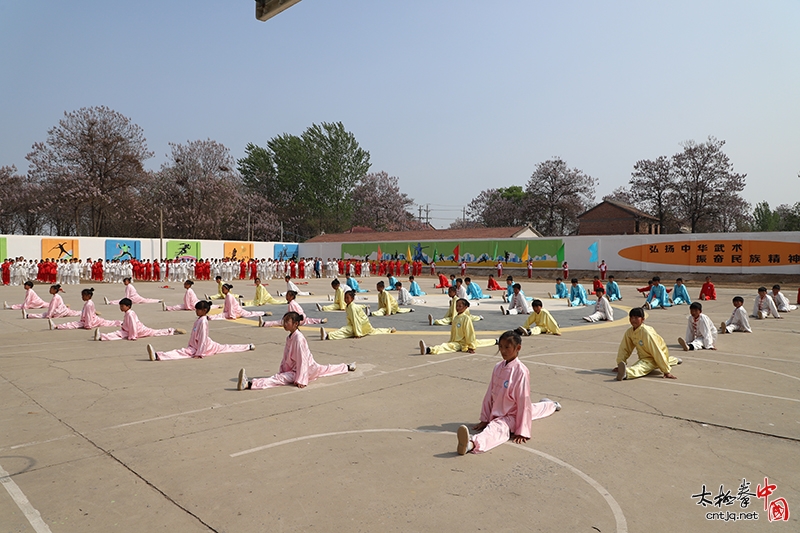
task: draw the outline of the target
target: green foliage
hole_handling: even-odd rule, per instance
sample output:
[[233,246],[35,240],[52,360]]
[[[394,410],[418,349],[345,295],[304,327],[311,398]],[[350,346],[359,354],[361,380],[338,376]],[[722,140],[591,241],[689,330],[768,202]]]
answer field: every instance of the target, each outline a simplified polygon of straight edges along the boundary
[[753,220],[752,227],[753,231],[769,232],[770,231],[800,231],[800,202],[796,203],[792,206],[785,204],[779,205],[773,210],[771,210],[768,202],[764,201],[756,205],[752,216]]
[[370,168],[369,153],[360,147],[354,135],[346,130],[341,122],[314,124],[299,135],[283,134],[268,140],[266,148],[248,144],[246,150],[246,156],[238,161],[238,167],[248,191],[269,198],[276,206],[278,216],[298,236],[310,237],[321,232],[340,232],[350,227],[353,211],[352,193],[356,185]]

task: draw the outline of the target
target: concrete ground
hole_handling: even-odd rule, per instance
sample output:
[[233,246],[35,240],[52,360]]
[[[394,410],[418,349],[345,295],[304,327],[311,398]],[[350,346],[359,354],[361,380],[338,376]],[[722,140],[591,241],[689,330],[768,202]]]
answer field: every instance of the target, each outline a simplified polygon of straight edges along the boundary
[[[587,531],[800,531],[800,349],[800,310],[780,320],[752,320],[753,334],[719,335],[717,351],[682,352],[676,340],[685,333],[688,307],[649,311],[647,319],[684,363],[673,370],[678,380],[661,379],[659,375],[617,383],[611,371],[630,307],[644,302],[632,286],[622,286],[624,300],[615,303],[616,322],[589,325],[580,318],[591,311],[567,308],[563,299],[545,302],[561,325],[564,336],[525,337],[521,357],[531,370],[531,399],[549,397],[562,403],[563,410],[533,424],[533,438],[524,446],[508,443],[481,455],[457,456],[455,430],[461,424],[477,424],[490,373],[499,356],[494,348],[436,356],[419,356],[418,341],[445,343],[450,328],[428,326],[426,314],[444,315],[447,297],[435,290],[413,314],[372,319],[377,327],[397,326],[398,333],[341,341],[319,341],[318,327],[303,329],[319,363],[358,362],[357,372],[313,381],[306,389],[288,388],[236,392],[236,373],[244,366],[252,378],[277,372],[286,334],[279,328],[256,328],[253,320],[211,322],[211,337],[221,343],[255,343],[257,350],[193,360],[150,362],[144,349],[148,341],[93,342],[88,330],[49,331],[45,320],[23,320],[19,311],[0,311],[0,482],[0,532],[265,531]],[[525,317],[501,316],[497,297],[471,309],[487,319],[475,324],[479,338],[492,338],[522,323]],[[158,304],[134,306],[146,326],[192,328],[193,312],[163,312]],[[344,324],[344,313],[318,313],[313,305],[332,291],[324,278],[307,285],[315,295],[298,299],[311,317],[328,316],[330,328]],[[789,504],[789,523],[772,524],[756,488],[775,484],[768,501]],[[716,324],[730,316],[732,297],[743,290],[718,287],[719,299],[703,307]],[[102,305],[102,297],[122,297],[120,285],[95,284],[95,303],[106,319],[121,317],[117,307]],[[180,303],[183,288],[164,289],[155,283],[136,283],[141,295]],[[149,339],[158,350],[186,346],[187,335]],[[522,283],[526,294],[540,297],[553,288],[551,282]],[[22,287],[0,287],[0,301],[22,302]],[[79,310],[79,287],[67,286],[64,300]],[[736,497],[743,479],[749,484],[750,502]],[[197,282],[196,293],[215,292],[210,282]],[[254,288],[238,281],[234,289],[249,297]],[[709,506],[698,505],[704,485]],[[37,285],[37,293],[49,300],[45,285]],[[755,290],[744,293],[750,311]],[[285,306],[270,306],[277,319]],[[373,287],[375,278],[361,281],[363,287]],[[268,288],[276,291],[282,284],[273,280]]]

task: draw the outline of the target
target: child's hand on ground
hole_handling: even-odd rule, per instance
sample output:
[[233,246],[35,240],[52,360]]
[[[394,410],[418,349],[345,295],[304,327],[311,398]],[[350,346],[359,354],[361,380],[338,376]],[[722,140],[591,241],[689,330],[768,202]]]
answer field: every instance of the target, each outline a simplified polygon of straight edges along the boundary
[[296,383],[296,387],[301,389],[306,387],[307,386],[302,384]]
[[485,422],[481,422],[471,428],[477,431],[481,431],[487,427],[489,423]]
[[520,436],[516,436],[513,438],[513,442],[517,444],[521,444],[526,443],[529,439],[530,438]]
[[475,353],[475,350],[473,349],[468,349],[468,353],[473,354]]
[[663,374],[663,378],[668,379],[677,379],[677,377],[668,372],[668,373]]

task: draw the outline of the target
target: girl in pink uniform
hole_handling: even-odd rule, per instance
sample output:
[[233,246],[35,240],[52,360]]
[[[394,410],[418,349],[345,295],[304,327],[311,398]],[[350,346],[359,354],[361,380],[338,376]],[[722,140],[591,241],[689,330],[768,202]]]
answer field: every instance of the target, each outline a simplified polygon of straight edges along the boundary
[[534,404],[530,402],[529,370],[518,358],[521,347],[521,336],[513,331],[506,331],[499,339],[500,352],[503,358],[494,368],[489,386],[483,401],[480,422],[472,428],[480,432],[474,436],[470,436],[466,425],[460,426],[457,431],[458,441],[457,451],[460,456],[468,452],[481,453],[489,450],[507,441],[513,432],[513,442],[519,444],[527,442],[531,437],[531,420],[544,418],[561,409],[560,403],[545,398]]
[[[327,323],[327,318],[320,319],[307,317],[302,308],[296,301],[297,291],[290,290],[286,292],[285,297],[288,302],[288,312],[295,312],[301,317],[301,321],[300,325],[315,325]],[[266,321],[259,319],[259,327],[284,327],[284,320]]]
[[133,341],[140,337],[163,336],[178,334],[186,334],[185,330],[172,328],[160,329],[152,329],[147,327],[139,321],[138,317],[132,309],[132,301],[124,297],[119,304],[120,309],[124,314],[124,318],[120,330],[106,334],[100,334],[99,328],[95,329],[94,336],[94,340],[99,341],[109,341],[126,339]]
[[224,305],[222,313],[208,318],[211,320],[216,320],[231,319],[267,316],[271,316],[272,312],[256,311],[250,311],[243,309],[234,295],[230,290],[234,287],[230,284],[224,284],[222,287],[222,291],[224,295]]
[[[133,303],[141,304],[150,303],[161,303],[163,300],[145,298],[140,296],[133,285],[130,277],[123,278],[123,283],[125,286],[125,298],[129,299]],[[107,305],[112,304],[119,304],[121,300],[116,300],[110,301],[104,297],[105,302]]]
[[45,301],[41,299],[33,289],[34,285],[33,281],[27,281],[23,284],[26,291],[26,295],[22,304],[18,304],[8,305],[7,301],[4,304],[5,309],[21,310],[28,309],[45,308],[49,306]]
[[229,353],[246,351],[255,349],[254,344],[227,345],[214,342],[208,335],[209,324],[207,314],[211,307],[210,302],[201,300],[195,305],[195,312],[198,317],[193,326],[187,348],[180,349],[163,352],[156,352],[151,344],[146,345],[150,361],[195,358],[201,358],[221,353]]
[[91,329],[99,327],[117,327],[121,326],[122,322],[117,320],[106,320],[99,317],[96,313],[95,306],[92,300],[94,289],[90,288],[81,290],[81,295],[84,302],[83,308],[80,314],[81,317],[79,321],[74,321],[56,325],[50,320],[50,329],[66,330],[69,329]]
[[194,292],[192,288],[194,282],[191,280],[187,280],[183,283],[186,290],[182,304],[173,306],[167,306],[162,300],[162,306],[164,311],[181,311],[185,310],[190,311],[195,309],[195,306],[199,299]]
[[252,389],[264,389],[293,384],[299,388],[305,388],[309,382],[321,377],[343,374],[356,369],[356,363],[329,365],[319,365],[315,361],[304,336],[298,329],[304,317],[297,312],[291,311],[285,314],[282,321],[285,331],[289,332],[286,342],[282,359],[279,369],[279,373],[267,378],[248,379],[244,368],[240,369],[237,390]]
[[49,292],[53,296],[46,312],[41,314],[27,314],[25,310],[23,310],[23,315],[25,318],[38,319],[49,319],[54,318],[78,316],[80,312],[69,309],[64,303],[62,298],[59,293],[62,291],[60,284],[50,286]]

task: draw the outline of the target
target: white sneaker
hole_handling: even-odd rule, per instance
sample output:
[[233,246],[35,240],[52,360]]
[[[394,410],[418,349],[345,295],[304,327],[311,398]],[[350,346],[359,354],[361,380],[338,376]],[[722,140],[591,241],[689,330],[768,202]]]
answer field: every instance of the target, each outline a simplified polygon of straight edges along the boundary
[[319,303],[317,303],[315,304],[318,311],[322,312],[323,310],[322,305]]
[[684,351],[689,351],[689,349],[688,345],[684,339],[682,338],[678,338],[678,342]]
[[356,370],[356,362],[352,362],[352,363],[347,364],[347,368],[349,372],[352,372]]
[[106,305],[110,305],[110,302],[108,298],[107,297],[103,297],[104,302]]
[[161,302],[162,308],[163,311],[167,311],[166,307],[167,307],[164,301]]
[[154,349],[152,345],[148,344],[147,346],[147,350],[149,357],[150,361],[156,361],[159,359],[158,358]]
[[9,309],[12,307],[6,302],[8,301],[4,301],[4,309]]
[[264,327],[264,318],[263,316],[259,316],[258,322],[258,326],[260,327]]
[[460,455],[465,455],[469,450],[469,430],[466,425],[462,425],[458,428],[457,433],[458,442],[457,449],[457,453]]
[[48,323],[50,331],[55,329],[55,325],[52,320],[53,319],[48,319]]
[[327,334],[324,327],[320,327],[320,339],[322,340],[326,340],[327,338]]
[[424,341],[420,339],[419,344],[420,354],[422,355],[426,355],[427,349],[427,347]]
[[21,311],[23,319],[27,319],[27,314],[26,309],[23,308]]
[[98,341],[100,341],[101,340],[99,328],[95,328],[93,335],[93,340]]
[[556,407],[556,411],[560,411],[561,410],[561,406],[559,402],[554,401],[548,398],[543,398],[538,401],[540,402],[550,402],[554,403]]
[[433,318],[432,314],[429,314],[428,317],[428,321],[430,326],[434,325],[433,324]]
[[240,391],[244,390],[248,388],[248,379],[246,373],[245,368],[241,368],[238,375],[237,390]]
[[254,351],[255,349],[255,345],[253,344],[249,344],[249,349],[250,351]]
[[501,313],[504,315],[508,314],[507,313],[506,310],[504,306],[500,306]]
[[328,319],[326,318],[322,318],[321,320],[321,324],[322,323],[324,324],[328,322]]
[[187,333],[188,332],[184,329],[180,328],[175,328],[174,330],[174,334],[182,335]]
[[211,300],[210,296],[206,293],[204,293],[204,299],[207,301]]
[[720,333],[723,334],[727,333],[727,326],[725,322],[723,320],[720,325]]
[[548,297],[552,299],[553,297],[551,292],[546,293],[548,294]]

